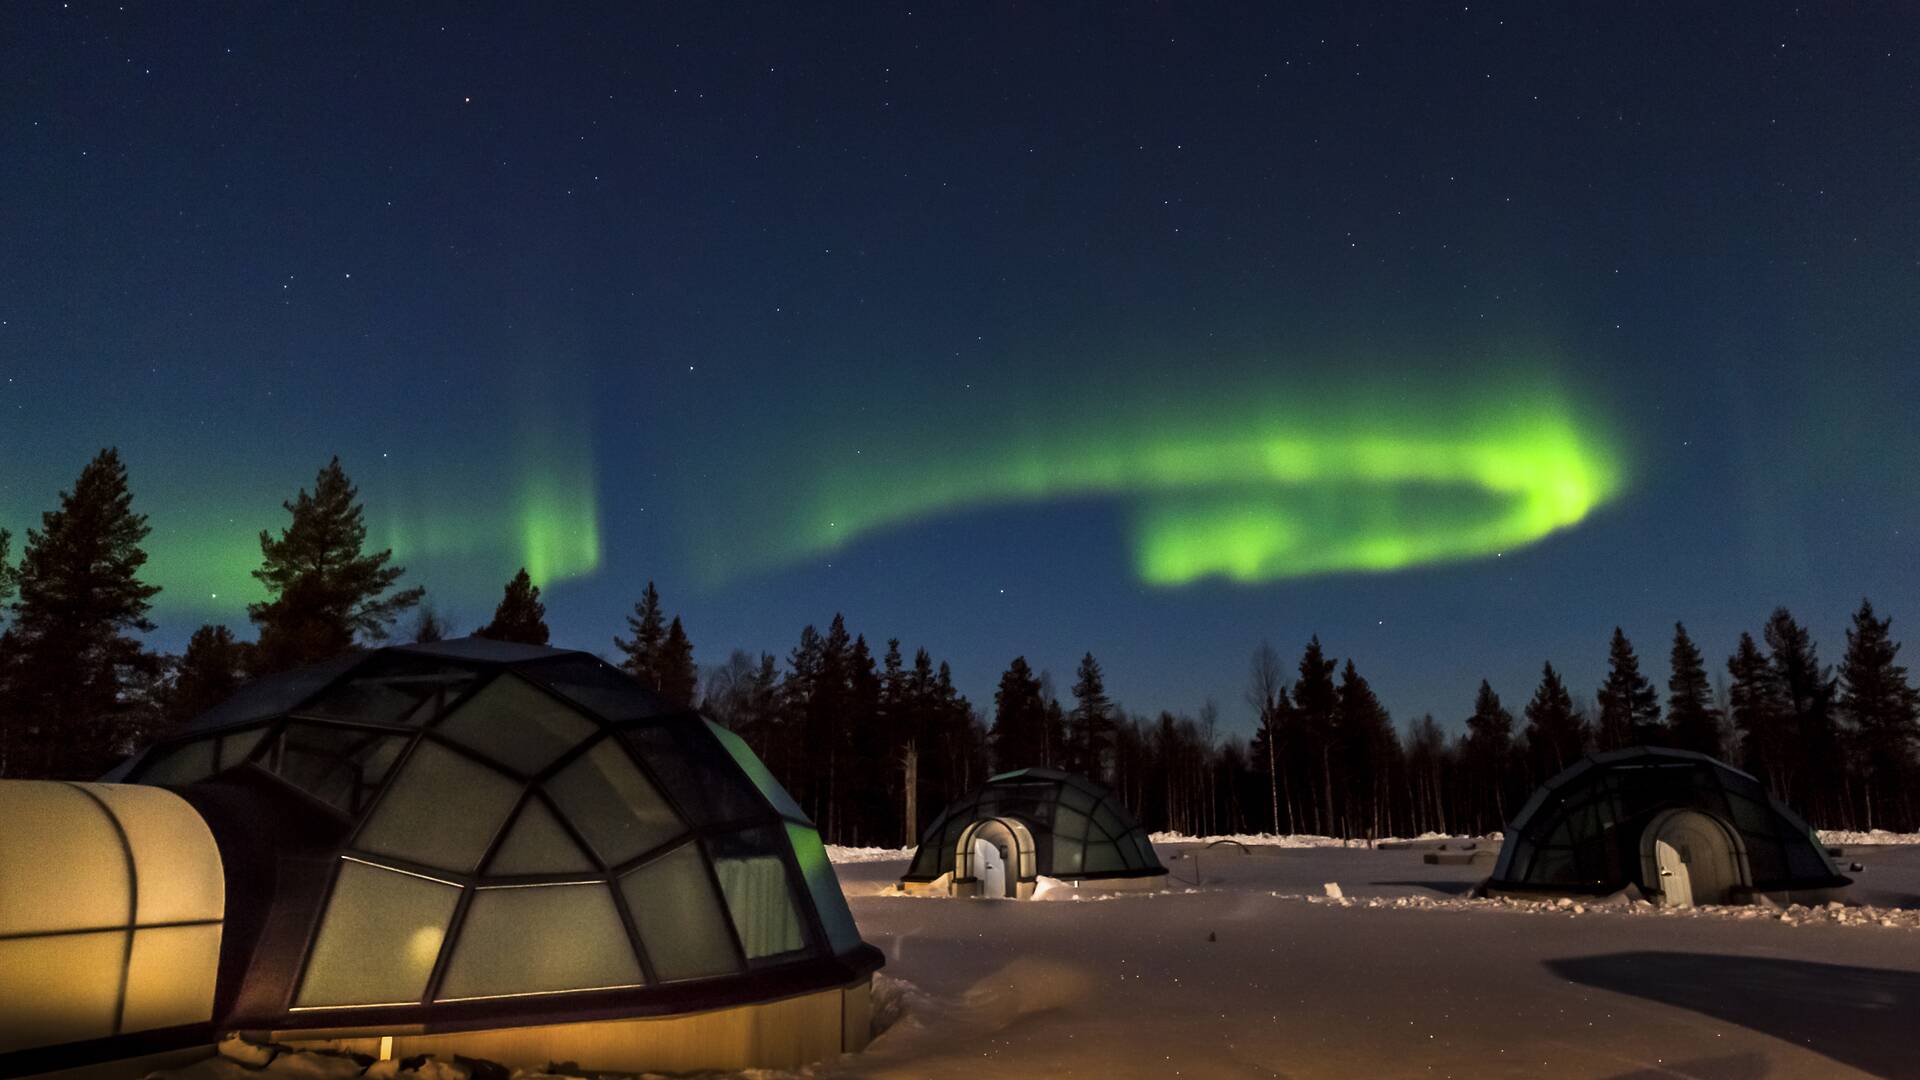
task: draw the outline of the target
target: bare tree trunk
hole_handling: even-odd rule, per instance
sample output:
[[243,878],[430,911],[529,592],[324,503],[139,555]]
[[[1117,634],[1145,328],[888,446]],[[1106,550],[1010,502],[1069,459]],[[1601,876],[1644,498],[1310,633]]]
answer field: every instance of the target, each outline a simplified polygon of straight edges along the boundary
[[905,772],[904,783],[905,846],[913,846],[918,840],[917,822],[918,818],[918,756],[917,742],[910,740],[906,745],[904,763]]

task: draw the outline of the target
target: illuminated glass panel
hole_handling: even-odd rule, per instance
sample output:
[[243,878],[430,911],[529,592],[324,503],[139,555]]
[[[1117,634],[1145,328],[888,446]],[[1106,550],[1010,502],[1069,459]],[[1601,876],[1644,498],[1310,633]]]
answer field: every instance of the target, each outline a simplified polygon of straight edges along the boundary
[[539,798],[530,798],[524,805],[487,868],[488,875],[513,875],[590,872],[597,868],[565,831]]
[[211,1018],[221,939],[219,924],[135,929],[129,962],[122,1030],[139,1031],[207,1021]]
[[413,1003],[421,999],[460,894],[457,886],[351,860],[343,860],[303,977],[295,1005],[302,1007]]
[[439,1000],[642,985],[644,977],[607,884],[592,884],[480,888],[468,910],[439,994]]
[[619,883],[653,967],[663,982],[723,975],[739,971],[740,961],[699,845],[690,843],[646,864],[623,877]]
[[741,943],[750,961],[784,954],[805,948],[806,939],[791,893],[785,866],[778,854],[779,841],[770,829],[757,829],[715,838],[710,841],[715,871]]
[[0,940],[0,1038],[0,1052],[115,1035],[115,1017],[126,950],[127,930]]
[[788,823],[785,827],[798,865],[810,891],[816,909],[825,928],[833,953],[843,953],[861,944],[860,935],[837,878],[818,834],[813,829]]
[[707,720],[707,727],[722,744],[749,779],[781,815],[799,821],[809,821],[808,817],[791,796],[741,738],[732,732]]
[[507,674],[495,679],[458,708],[439,727],[440,734],[526,774],[538,773],[562,754],[595,735],[600,727],[572,708],[515,675]]
[[409,757],[354,843],[359,850],[407,859],[420,864],[462,872],[474,870],[522,791],[520,783],[432,742],[422,742]]
[[673,840],[685,829],[648,779],[638,770],[616,740],[608,738],[558,772],[546,787],[549,795],[576,830],[580,832],[604,862],[612,866]]

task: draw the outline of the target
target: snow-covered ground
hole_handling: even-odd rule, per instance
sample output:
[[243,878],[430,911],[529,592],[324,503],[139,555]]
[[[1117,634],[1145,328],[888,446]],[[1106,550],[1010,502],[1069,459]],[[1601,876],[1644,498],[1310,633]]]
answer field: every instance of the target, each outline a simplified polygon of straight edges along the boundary
[[[1481,1077],[1746,1078],[1920,1077],[1914,1029],[1920,1014],[1920,845],[1851,850],[1842,861],[1856,881],[1840,908],[1709,908],[1667,913],[1649,905],[1469,899],[1486,867],[1425,865],[1422,851],[1271,843],[1243,848],[1179,841],[1155,844],[1174,879],[1167,892],[1094,895],[1086,890],[1054,890],[1058,903],[905,899],[893,887],[911,852],[870,849],[831,852],[863,935],[888,956],[875,988],[883,1030],[868,1051],[805,1069],[805,1078],[1150,1077]],[[345,1075],[285,1061],[265,1075]],[[176,1075],[221,1080],[263,1075],[236,1070]]]
[[1821,842],[1831,845],[1846,846],[1881,845],[1920,845],[1920,833],[1896,833],[1878,829],[1869,831],[1816,830]]

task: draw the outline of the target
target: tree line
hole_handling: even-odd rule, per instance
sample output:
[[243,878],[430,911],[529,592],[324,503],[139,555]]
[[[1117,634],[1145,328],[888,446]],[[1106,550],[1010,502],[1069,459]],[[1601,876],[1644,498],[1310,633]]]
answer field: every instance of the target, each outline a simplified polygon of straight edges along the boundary
[[[736,731],[757,751],[834,843],[910,843],[946,803],[1001,769],[1038,765],[1082,773],[1114,786],[1149,828],[1192,832],[1306,832],[1351,837],[1499,829],[1539,783],[1589,751],[1650,744],[1695,750],[1737,763],[1823,827],[1920,828],[1920,703],[1885,619],[1865,600],[1854,614],[1839,670],[1821,664],[1812,635],[1783,608],[1737,644],[1718,687],[1684,626],[1675,624],[1664,701],[1620,629],[1609,642],[1607,675],[1586,706],[1548,662],[1518,719],[1483,679],[1457,736],[1428,714],[1400,730],[1355,663],[1327,656],[1316,636],[1291,663],[1265,643],[1252,653],[1245,695],[1258,720],[1251,739],[1223,733],[1211,700],[1191,714],[1132,715],[1108,695],[1099,660],[1083,655],[1064,703],[1048,675],[1016,656],[999,679],[991,705],[976,706],[956,689],[949,664],[891,638],[879,652],[835,614],[824,632],[807,625],[784,659],[737,650],[702,672],[686,630],[649,581],[608,656],[646,685]],[[368,551],[358,494],[336,457],[286,504],[287,525],[260,533],[262,601],[248,606],[252,642],[217,624],[196,629],[181,656],[157,655],[142,644],[158,588],[141,581],[147,520],[134,510],[125,467],[111,448],[98,454],[25,540],[16,566],[8,532],[0,533],[0,777],[95,777],[120,756],[175,729],[253,679],[400,637],[423,642],[457,634],[385,551]],[[550,639],[539,589],[523,568],[505,585],[498,608],[476,636],[543,645]]]

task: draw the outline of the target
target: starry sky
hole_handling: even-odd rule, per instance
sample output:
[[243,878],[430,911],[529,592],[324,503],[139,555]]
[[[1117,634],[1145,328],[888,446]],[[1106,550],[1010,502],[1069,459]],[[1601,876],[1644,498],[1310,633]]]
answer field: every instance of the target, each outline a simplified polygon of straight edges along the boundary
[[519,565],[544,586],[556,642],[601,652],[649,578],[711,664],[735,647],[786,654],[802,625],[845,611],[852,629],[932,650],[981,704],[1010,657],[1023,653],[1065,693],[1082,651],[1102,658],[1112,694],[1136,712],[1220,702],[1229,728],[1251,726],[1241,695],[1248,655],[1264,637],[1291,657],[1310,633],[1357,662],[1398,718],[1462,718],[1484,676],[1518,709],[1549,658],[1590,696],[1617,622],[1661,679],[1676,618],[1716,662],[1777,603],[1795,608],[1835,660],[1846,615],[1864,594],[1898,621],[1920,617],[1920,18],[1900,4],[1676,10],[1687,5],[1262,5],[1195,16],[1182,5],[615,5],[604,8],[94,4],[9,3],[0,22],[0,523],[21,535],[101,445],[119,445],[150,524],[160,648],[177,649],[204,620],[244,627],[259,529],[285,523],[279,505],[336,452],[363,490],[370,528],[459,627],[480,624]]

